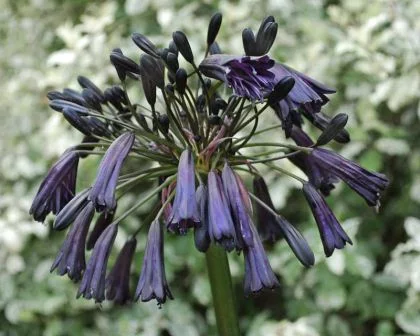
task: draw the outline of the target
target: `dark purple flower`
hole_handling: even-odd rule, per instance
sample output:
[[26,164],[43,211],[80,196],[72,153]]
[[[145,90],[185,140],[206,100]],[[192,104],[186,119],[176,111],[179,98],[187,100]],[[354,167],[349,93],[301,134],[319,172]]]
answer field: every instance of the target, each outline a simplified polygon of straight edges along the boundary
[[67,150],[58,160],[49,171],[41,184],[30,208],[29,213],[37,221],[43,222],[46,216],[51,212],[55,214],[59,213],[68,202],[74,197],[75,193],[76,181],[79,157],[73,150]]
[[316,148],[311,152],[310,156],[314,158],[320,167],[342,180],[351,188],[359,194],[371,206],[379,207],[380,203],[379,199],[382,193],[388,185],[389,181],[385,175],[378,173],[369,171],[363,168],[356,163],[345,158],[338,154],[323,148]]
[[282,122],[282,127],[288,137],[291,128],[293,124],[300,125],[301,121],[296,116],[298,110],[301,109],[306,117],[313,119],[313,114],[320,112],[322,106],[326,104],[329,100],[326,95],[329,94],[335,93],[336,91],[297,71],[283,64],[277,63],[269,70],[275,75],[274,83],[276,83],[282,80],[283,78],[291,76],[295,80],[295,84],[285,99],[272,106],[281,120]]
[[194,239],[196,248],[201,252],[206,252],[210,245],[210,241],[208,223],[209,219],[208,214],[208,189],[204,184],[200,184],[196,191],[196,198],[199,212],[200,216],[200,225],[194,229]]
[[116,209],[112,210],[114,211],[108,212],[106,211],[102,212],[96,220],[95,224],[91,232],[90,232],[87,240],[86,249],[89,250],[93,249],[94,246],[96,242],[103,232],[113,221]]
[[171,218],[167,227],[169,231],[181,234],[186,234],[188,228],[194,227],[198,223],[200,222],[199,217],[195,194],[195,173],[193,157],[191,151],[187,149],[182,152],[179,160],[175,198],[173,204]]
[[119,254],[115,263],[113,267],[107,276],[106,281],[106,299],[111,300],[118,304],[122,305],[131,299],[129,282],[130,278],[130,269],[132,261],[136,247],[136,239],[132,238],[126,242]]
[[86,270],[84,273],[77,295],[77,299],[81,296],[87,299],[95,298],[95,302],[102,302],[105,298],[105,278],[108,259],[118,230],[117,224],[112,224],[106,228],[97,241],[95,245],[91,256],[88,262]]
[[[289,160],[304,172],[308,177],[310,183],[322,192],[323,195],[328,196],[331,191],[335,186],[333,185],[339,181],[335,176],[325,169],[320,166],[320,162],[310,155],[304,153],[300,153],[289,157]],[[290,135],[297,145],[305,147],[310,147],[314,144],[310,137],[300,128],[296,126],[293,126]]]
[[280,102],[280,109],[297,110],[301,108],[310,114],[319,112],[322,106],[326,104],[329,100],[325,94],[331,94],[336,92],[336,90],[328,87],[306,75],[291,68],[286,65],[277,62],[269,71],[275,75],[274,83],[279,82],[282,78],[292,76],[295,80],[295,84],[288,96],[283,102]]
[[208,200],[209,222],[209,234],[211,241],[216,242],[223,246],[228,251],[232,251],[237,245],[237,241],[235,227],[231,215],[227,199],[221,179],[216,170],[211,170],[208,175]]
[[239,56],[217,54],[209,56],[202,61],[199,67],[200,71],[206,76],[224,81],[228,86],[232,87],[236,95],[249,98],[249,99],[263,101],[265,95],[271,92],[276,82],[274,74],[269,70],[274,66],[275,62],[266,55],[261,57]]
[[249,205],[244,202],[243,195],[237,180],[239,178],[229,166],[226,162],[222,172],[222,180],[225,193],[228,202],[230,206],[231,212],[233,218],[237,233],[237,238],[241,237],[241,245],[252,246],[253,240],[251,228],[252,224],[251,211],[252,210]]
[[158,220],[152,222],[149,231],[142,268],[135,295],[135,300],[148,301],[155,299],[157,300],[159,306],[164,303],[165,303],[167,298],[173,299],[172,295],[166,280],[164,262],[163,235],[162,228]]
[[317,223],[324,249],[325,254],[328,258],[332,254],[335,248],[342,249],[347,243],[352,244],[351,240],[347,235],[330,209],[322,195],[309,183],[305,183],[303,187],[303,191],[306,199],[311,209],[313,215]]
[[254,231],[252,236],[253,240],[252,246],[244,248],[245,271],[244,286],[245,295],[248,295],[252,293],[256,293],[264,289],[272,289],[279,286],[279,282],[270,265],[261,241],[257,233],[255,228],[251,226],[252,231]]
[[89,194],[89,198],[95,205],[97,211],[110,210],[114,209],[116,205],[115,194],[115,190],[117,183],[119,174],[124,161],[128,155],[134,142],[135,138],[134,134],[130,132],[124,133],[115,140],[108,149],[101,162],[98,170],[96,179]]
[[85,246],[86,238],[89,226],[94,214],[94,207],[90,201],[80,212],[75,219],[73,224],[68,233],[66,239],[63,244],[51,268],[51,272],[57,268],[59,276],[67,273],[69,278],[76,282],[80,280],[82,276],[82,273],[85,269]]

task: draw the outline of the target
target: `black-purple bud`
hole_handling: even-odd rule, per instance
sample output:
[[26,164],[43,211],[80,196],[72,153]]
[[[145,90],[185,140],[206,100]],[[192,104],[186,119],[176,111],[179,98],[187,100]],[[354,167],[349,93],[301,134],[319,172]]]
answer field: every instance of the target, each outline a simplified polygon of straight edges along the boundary
[[278,25],[273,21],[275,21],[273,16],[269,16],[264,19],[260,26],[259,30],[256,37],[256,48],[257,54],[252,56],[260,56],[268,53],[276,37],[277,33]]
[[123,55],[121,51],[112,51],[110,55],[110,59],[112,64],[113,64],[117,71],[119,77],[121,81],[125,80],[125,75],[130,73],[135,74],[140,74],[140,69],[138,64],[129,58],[124,55]]
[[320,136],[318,138],[316,142],[316,146],[321,146],[326,144],[330,142],[332,139],[336,138],[339,133],[343,130],[347,123],[348,119],[348,115],[347,115],[343,113],[339,113],[331,119],[331,120],[327,125]]
[[177,55],[171,52],[168,52],[166,59],[166,62],[169,69],[171,71],[175,74],[179,67],[179,65]]
[[67,107],[62,110],[62,113],[64,117],[69,123],[72,126],[83,134],[85,135],[89,135],[91,134],[87,118],[82,116],[76,111],[71,108]]
[[256,46],[255,37],[253,31],[249,28],[245,28],[242,33],[242,38],[244,50],[246,55],[250,56],[256,54]]
[[188,76],[186,71],[182,68],[179,68],[176,72],[175,78],[176,88],[177,90],[181,95],[185,93],[186,86],[187,84],[187,80]]
[[175,31],[172,36],[174,43],[175,43],[179,51],[182,55],[189,63],[193,64],[194,62],[194,57],[188,40],[186,36],[183,32],[179,31]]
[[149,55],[156,58],[159,58],[158,51],[157,53],[157,49],[155,46],[148,38],[141,34],[137,33],[133,33],[132,35],[132,39],[135,44],[144,52]]
[[82,76],[78,76],[77,79],[77,80],[79,84],[82,88],[87,88],[93,91],[102,104],[103,103],[105,98],[101,89],[98,88],[91,80],[86,77]]
[[97,96],[97,95],[93,90],[89,88],[86,88],[82,90],[82,95],[88,107],[89,107],[97,111],[102,112],[101,99],[101,98]]
[[222,14],[220,13],[215,13],[211,18],[209,23],[207,37],[207,45],[210,46],[215,40],[220,28],[222,21]]
[[165,84],[164,81],[164,69],[162,61],[151,56],[146,54],[141,56],[140,60],[141,72],[141,76],[146,78],[150,81],[152,81],[155,85],[161,89],[163,89]]
[[171,40],[168,47],[169,52],[170,52],[178,56],[178,49],[174,41],[172,40]]
[[282,79],[275,85],[273,90],[268,97],[268,102],[271,106],[277,103],[281,100],[287,97],[287,96],[292,89],[295,83],[295,79],[291,76],[287,76]]
[[159,129],[160,129],[162,133],[167,134],[169,130],[170,122],[168,116],[165,114],[161,114],[160,116],[159,114],[158,121]]

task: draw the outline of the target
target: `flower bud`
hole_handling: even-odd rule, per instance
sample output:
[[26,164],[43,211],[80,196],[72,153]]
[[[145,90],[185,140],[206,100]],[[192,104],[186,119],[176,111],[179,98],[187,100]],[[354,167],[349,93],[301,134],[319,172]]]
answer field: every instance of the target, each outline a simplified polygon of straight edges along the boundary
[[175,31],[172,36],[174,43],[175,43],[179,51],[185,59],[186,60],[190,63],[194,63],[194,58],[190,45],[186,36],[183,32],[179,31]]

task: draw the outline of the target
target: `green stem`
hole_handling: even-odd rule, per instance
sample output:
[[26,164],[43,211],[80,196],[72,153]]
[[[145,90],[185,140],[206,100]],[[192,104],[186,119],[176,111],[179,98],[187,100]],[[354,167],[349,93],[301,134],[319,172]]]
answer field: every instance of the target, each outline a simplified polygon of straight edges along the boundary
[[216,320],[219,336],[238,336],[240,335],[238,318],[236,306],[234,300],[234,296],[228,260],[226,252],[221,248],[219,246],[211,245],[206,254],[207,265],[213,300],[213,305],[215,310]]

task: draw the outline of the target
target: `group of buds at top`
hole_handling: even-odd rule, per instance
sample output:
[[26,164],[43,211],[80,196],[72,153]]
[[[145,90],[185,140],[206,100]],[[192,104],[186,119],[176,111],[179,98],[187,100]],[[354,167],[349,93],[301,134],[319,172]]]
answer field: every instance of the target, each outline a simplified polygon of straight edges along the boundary
[[[185,33],[178,31],[174,32],[168,47],[159,49],[143,35],[135,33],[131,38],[143,52],[138,62],[124,55],[120,49],[114,49],[109,57],[122,83],[102,90],[85,77],[78,76],[81,92],[70,89],[48,92],[51,108],[61,113],[70,124],[84,135],[83,141],[65,152],[50,170],[39,188],[30,211],[35,220],[42,222],[51,211],[56,216],[53,228],[59,231],[68,228],[67,236],[52,266],[60,274],[80,283],[78,295],[100,302],[106,299],[122,304],[130,301],[130,267],[136,251],[136,237],[141,231],[141,226],[132,233],[109,270],[107,264],[118,228],[126,217],[145,205],[152,209],[144,223],[150,224],[141,272],[133,299],[147,301],[154,299],[160,304],[173,297],[166,280],[164,265],[163,232],[184,236],[192,230],[197,250],[205,253],[212,243],[228,251],[242,252],[245,260],[244,290],[246,294],[278,286],[278,280],[269,263],[263,245],[264,241],[273,242],[283,237],[300,262],[308,267],[314,264],[314,255],[302,234],[275,210],[266,183],[259,170],[265,169],[297,179],[317,224],[326,256],[352,243],[324,199],[341,179],[371,206],[378,207],[380,196],[389,183],[385,176],[368,170],[330,150],[321,147],[333,140],[342,144],[351,140],[345,128],[348,116],[340,113],[332,118],[322,113],[321,108],[335,90],[283,64],[276,62],[267,55],[276,37],[277,25],[272,15],[264,19],[257,33],[248,28],[242,33],[245,56],[223,54],[215,39],[223,19],[218,12],[210,20],[204,57],[198,65]],[[103,154],[95,180],[90,188],[76,192],[76,179],[79,159]],[[146,196],[123,212],[117,210],[117,200],[135,186],[148,185],[156,183]],[[141,82],[148,106],[132,102],[127,91],[129,84]],[[307,175],[305,180],[275,164],[282,159],[289,160]],[[280,121],[279,125],[258,127],[263,114],[271,113],[272,108]],[[304,118],[322,132],[314,142],[303,129]],[[249,188],[243,180],[246,174],[253,179],[253,188]],[[276,138],[273,142],[261,142],[261,134]],[[85,250],[93,249],[89,261],[85,263]],[[88,229],[96,211],[98,215],[94,228]],[[184,60],[185,67],[180,66],[181,55]]]

